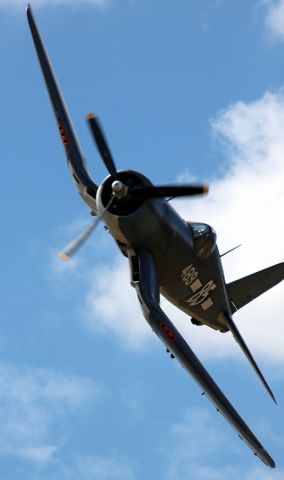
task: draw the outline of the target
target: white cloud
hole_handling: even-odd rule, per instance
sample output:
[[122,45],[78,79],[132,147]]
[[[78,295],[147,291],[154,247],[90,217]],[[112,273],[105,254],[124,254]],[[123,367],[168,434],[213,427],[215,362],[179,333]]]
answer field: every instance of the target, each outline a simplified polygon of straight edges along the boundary
[[276,39],[284,40],[284,0],[271,1],[271,0],[266,1],[262,3],[264,3],[267,9],[265,21],[268,28],[273,37],[278,38]]
[[41,369],[31,368],[20,369],[8,364],[1,364],[0,369],[0,422],[1,426],[0,445],[0,456],[14,456],[40,464],[50,461],[59,448],[59,443],[62,439],[54,440],[53,435],[58,434],[57,426],[62,424],[61,419],[86,406],[89,401],[94,399],[98,393],[98,389],[91,380],[73,376],[65,376],[61,374]]
[[[212,225],[217,231],[221,253],[240,243],[244,244],[240,249],[224,257],[224,268],[228,282],[280,261],[283,257],[284,233],[283,223],[284,191],[283,185],[284,173],[284,94],[282,89],[275,93],[267,93],[260,99],[251,103],[238,102],[218,114],[212,123],[213,134],[219,139],[222,151],[226,156],[226,163],[223,176],[212,181],[209,196],[198,200],[176,201],[176,207],[185,219],[204,221]],[[145,345],[149,340],[152,334],[140,311],[134,290],[130,287],[127,262],[124,258],[115,262],[114,266],[97,268],[93,275],[93,281],[87,296],[89,323],[92,327],[107,329],[116,335],[122,344],[136,348]],[[283,329],[283,283],[239,311],[234,318],[257,359],[261,355],[274,362],[284,362],[283,338],[280,333]],[[242,355],[230,335],[219,334],[206,327],[195,327],[191,325],[189,317],[164,301],[163,306],[193,347],[207,357],[238,357]]]
[[86,301],[86,315],[88,327],[92,330],[106,331],[107,330],[113,332],[122,346],[133,349],[139,349],[144,347],[147,339],[151,337],[151,331],[143,317],[137,299],[136,293],[130,285],[130,278],[129,273],[128,260],[119,258],[114,262],[113,266],[96,266]]

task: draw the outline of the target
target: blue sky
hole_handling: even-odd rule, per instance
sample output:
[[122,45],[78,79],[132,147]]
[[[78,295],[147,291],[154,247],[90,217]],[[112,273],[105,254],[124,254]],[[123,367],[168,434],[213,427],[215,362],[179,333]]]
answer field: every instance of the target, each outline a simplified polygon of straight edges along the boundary
[[[127,264],[101,226],[83,250],[68,264],[62,264],[55,254],[89,222],[88,210],[80,199],[69,176],[25,16],[25,2],[18,0],[0,1],[1,120],[2,169],[1,210],[2,221],[0,335],[0,469],[1,479],[138,480],[149,478],[172,480],[193,478],[199,480],[278,480],[284,477],[284,411],[283,288],[282,284],[236,314],[235,319],[273,390],[280,405],[274,406],[229,334],[225,335],[192,326],[188,318],[163,301],[163,306],[225,392],[274,459],[278,468],[271,472],[247,449],[179,365],[171,360],[144,321],[128,279]],[[91,110],[99,114],[119,168],[139,169],[157,183],[191,179],[210,182],[211,192],[205,200],[176,200],[175,207],[188,219],[210,222],[216,229],[221,252],[241,242],[243,246],[223,260],[226,277],[229,281],[283,260],[284,96],[284,1],[152,0],[34,0],[32,5],[95,181],[99,182],[107,175],[90,137],[84,118]]]

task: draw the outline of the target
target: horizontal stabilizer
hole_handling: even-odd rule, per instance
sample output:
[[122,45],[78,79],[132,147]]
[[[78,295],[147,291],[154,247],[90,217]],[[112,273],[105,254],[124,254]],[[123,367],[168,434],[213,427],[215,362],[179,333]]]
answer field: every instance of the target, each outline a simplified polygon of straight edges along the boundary
[[233,307],[235,311],[241,308],[274,286],[281,282],[284,278],[284,262],[283,262],[239,279],[226,285],[228,298],[232,307]]

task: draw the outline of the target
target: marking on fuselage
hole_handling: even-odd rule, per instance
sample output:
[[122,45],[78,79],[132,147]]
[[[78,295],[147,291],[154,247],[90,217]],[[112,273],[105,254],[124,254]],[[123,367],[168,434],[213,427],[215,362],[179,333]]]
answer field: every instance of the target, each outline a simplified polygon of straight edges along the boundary
[[202,285],[199,279],[195,280],[190,286],[190,288],[194,294],[198,289],[199,289],[203,286]]
[[185,301],[188,304],[192,307],[200,305],[204,311],[210,308],[215,302],[209,297],[210,293],[217,287],[213,280],[209,280],[204,286],[199,279],[199,274],[196,268],[191,264],[183,269],[180,276],[185,286],[189,288],[193,294]]
[[202,309],[205,311],[209,309],[213,304],[213,302],[211,298],[209,297],[206,301],[201,304]]
[[216,289],[216,284],[211,280],[210,280],[199,290],[193,295],[186,300],[186,304],[187,303],[191,306],[196,306],[201,304],[207,301],[211,292]]

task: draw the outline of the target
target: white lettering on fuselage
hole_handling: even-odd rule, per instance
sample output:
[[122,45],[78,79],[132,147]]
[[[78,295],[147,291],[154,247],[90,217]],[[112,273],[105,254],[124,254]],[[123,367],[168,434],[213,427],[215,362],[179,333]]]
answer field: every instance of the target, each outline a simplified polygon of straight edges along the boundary
[[216,285],[213,280],[208,281],[204,286],[198,277],[200,277],[195,267],[191,264],[183,269],[180,277],[185,285],[190,288],[193,293],[186,301],[188,305],[193,307],[199,305],[200,305],[204,311],[208,310],[214,303],[212,299],[209,295],[216,287]]

